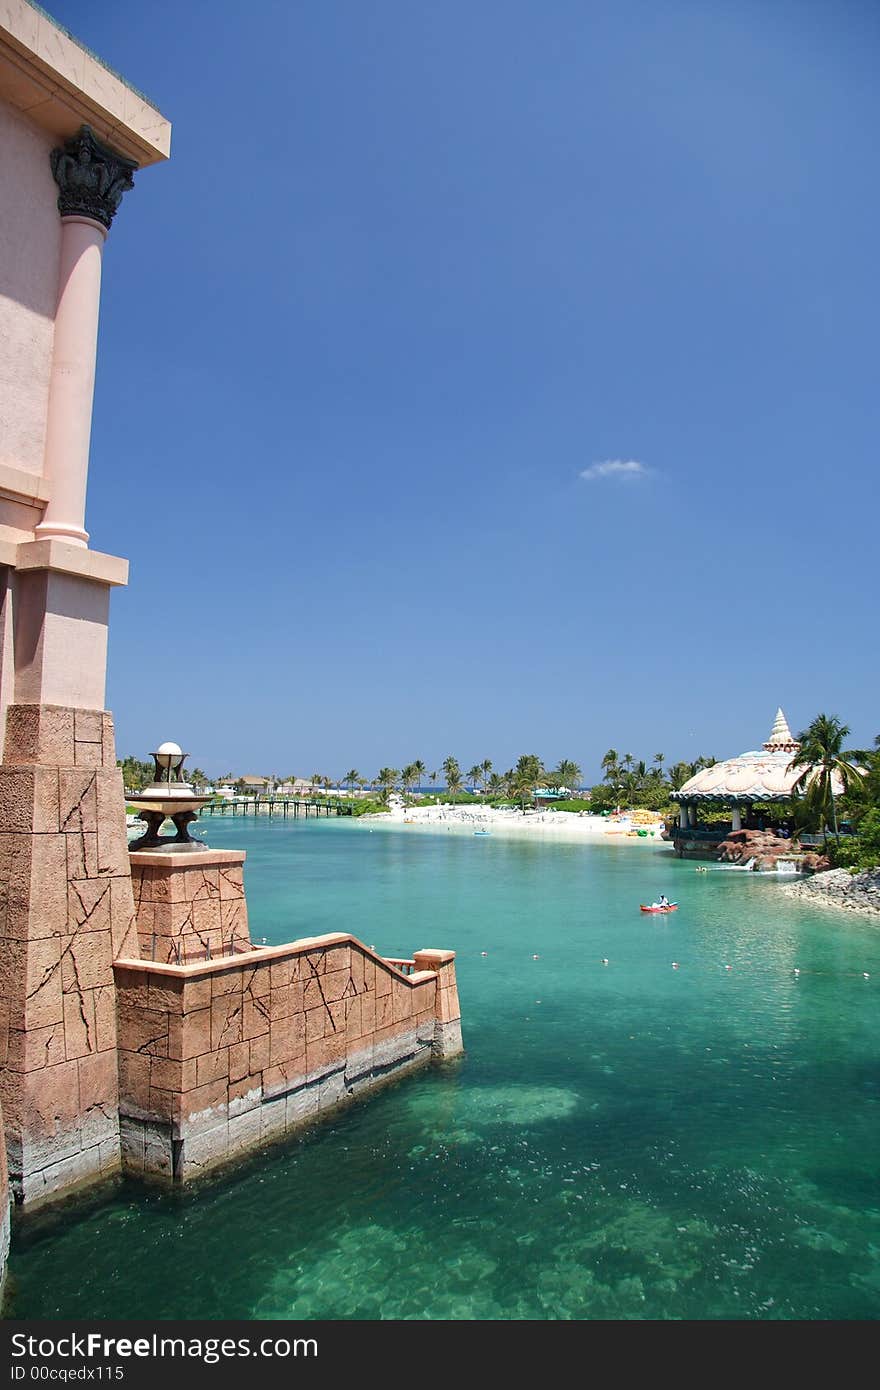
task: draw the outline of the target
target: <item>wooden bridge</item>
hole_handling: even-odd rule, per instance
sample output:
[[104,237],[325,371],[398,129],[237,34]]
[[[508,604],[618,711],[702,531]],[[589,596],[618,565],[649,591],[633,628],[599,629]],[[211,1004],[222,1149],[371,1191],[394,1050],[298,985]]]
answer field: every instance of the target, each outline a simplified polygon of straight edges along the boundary
[[352,816],[354,808],[350,801],[322,799],[310,800],[287,797],[280,798],[270,797],[257,800],[243,798],[211,802],[201,808],[200,815],[264,815],[272,816],[278,814],[285,818],[292,814],[296,818],[302,815],[306,817],[313,814],[317,816]]

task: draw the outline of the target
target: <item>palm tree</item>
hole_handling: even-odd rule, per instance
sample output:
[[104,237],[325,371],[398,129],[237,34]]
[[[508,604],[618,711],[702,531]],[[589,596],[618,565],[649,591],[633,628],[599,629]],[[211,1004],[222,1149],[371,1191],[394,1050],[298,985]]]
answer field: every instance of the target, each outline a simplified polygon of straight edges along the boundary
[[482,760],[481,767],[481,779],[484,787],[486,786],[487,780],[492,772],[493,766],[492,762],[489,758]]
[[561,785],[568,786],[573,792],[579,788],[582,777],[582,769],[576,762],[566,759],[561,759],[555,771]]
[[359,772],[355,769],[351,769],[344,775],[343,782],[348,785],[350,792],[353,792],[354,785],[361,780]]
[[405,766],[401,771],[400,776],[405,797],[408,796],[411,788],[414,783],[416,774],[415,773],[414,765],[412,763]]
[[619,804],[620,796],[621,768],[617,751],[610,748],[603,758],[601,765],[604,770],[604,780],[608,782],[612,789],[615,799]]
[[423,780],[427,772],[426,766],[422,760],[419,759],[414,761],[412,765],[415,776],[415,786],[420,788],[423,784]]
[[836,842],[840,839],[837,818],[834,783],[839,781],[844,792],[859,784],[866,773],[851,761],[853,750],[844,750],[843,745],[851,730],[836,717],[822,713],[816,716],[806,730],[796,736],[800,746],[788,766],[788,770],[800,773],[791,790],[794,796],[802,796],[812,810],[818,814],[824,840],[827,845],[827,824],[829,807]]
[[457,760],[450,755],[443,761],[442,768],[446,781],[446,787],[448,792],[453,795],[460,793],[462,789],[462,777],[460,767]]
[[624,796],[627,806],[631,808],[635,806],[637,799],[637,795],[641,785],[641,781],[637,772],[630,770],[623,774],[622,781],[622,788],[624,792]]
[[653,765],[648,774],[649,780],[655,785],[661,785],[664,781],[664,775],[663,764],[666,756],[662,753],[655,753],[653,760]]
[[680,761],[672,766],[669,771],[669,783],[672,790],[677,791],[690,779],[693,774],[692,764]]
[[525,812],[525,804],[527,800],[531,800],[535,789],[542,781],[546,775],[540,759],[537,755],[520,755],[513,773],[513,790],[521,805],[521,809]]
[[382,767],[379,771],[375,779],[380,788],[380,792],[383,800],[387,802],[389,794],[396,782],[399,775],[398,770],[387,767]]
[[503,777],[493,771],[488,778],[487,787],[487,792],[490,797],[498,797],[502,795],[504,790],[504,781]]
[[476,790],[477,783],[481,782],[482,769],[482,765],[476,764],[466,774],[468,780],[471,784],[472,790]]
[[601,763],[605,780],[611,780],[610,774],[617,769],[619,761],[619,756],[616,750],[610,748],[604,756]]
[[700,755],[691,765],[693,776],[700,770],[714,766],[717,760],[713,757],[704,755]]

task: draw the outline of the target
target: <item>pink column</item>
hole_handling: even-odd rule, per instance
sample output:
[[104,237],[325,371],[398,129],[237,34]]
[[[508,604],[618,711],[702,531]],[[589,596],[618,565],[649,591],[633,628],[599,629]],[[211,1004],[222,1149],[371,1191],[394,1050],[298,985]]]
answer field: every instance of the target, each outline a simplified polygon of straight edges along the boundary
[[89,538],[84,526],[100,299],[102,252],[108,230],[97,221],[84,215],[63,216],[60,272],[49,395],[44,474],[51,487],[50,499],[35,534],[40,538],[57,538],[85,547]]

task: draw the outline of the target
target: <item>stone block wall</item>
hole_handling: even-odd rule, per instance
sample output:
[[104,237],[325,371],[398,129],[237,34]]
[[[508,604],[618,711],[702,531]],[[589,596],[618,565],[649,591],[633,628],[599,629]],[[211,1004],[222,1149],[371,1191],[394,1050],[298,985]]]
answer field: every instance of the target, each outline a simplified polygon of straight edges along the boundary
[[234,1156],[301,1125],[328,1108],[392,1075],[462,1050],[453,952],[421,952],[417,958],[426,967],[406,976],[353,937],[337,934],[254,951],[246,958],[180,966],[133,960],[117,960],[121,1136],[124,1167],[134,1173],[188,1180]]
[[4,760],[0,770],[0,1090],[5,1121],[10,1180],[17,1199],[29,1204],[120,1166],[113,959],[138,950],[124,820],[121,772],[116,768],[112,718],[105,712],[44,705],[13,705],[8,708]]
[[178,964],[251,950],[243,879],[244,852],[210,850],[179,853],[164,851],[136,851],[129,856],[141,959]]
[[[347,934],[305,939],[270,948],[255,948],[249,939],[241,851],[127,852],[121,772],[116,767],[112,720],[104,711],[44,705],[11,705],[7,712],[4,764],[0,765],[0,1089],[11,1187],[17,1202],[33,1206],[123,1167],[134,1173],[188,1180],[402,1071],[462,1050],[453,952],[423,951],[402,971]],[[5,1240],[0,1189],[0,1261]]]

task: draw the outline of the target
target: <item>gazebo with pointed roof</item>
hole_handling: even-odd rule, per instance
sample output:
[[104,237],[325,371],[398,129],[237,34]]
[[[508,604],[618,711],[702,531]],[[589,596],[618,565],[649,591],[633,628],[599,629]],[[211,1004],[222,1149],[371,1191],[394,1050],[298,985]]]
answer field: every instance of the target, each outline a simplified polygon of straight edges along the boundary
[[679,829],[685,831],[696,826],[698,809],[701,804],[714,807],[731,806],[733,830],[742,829],[742,807],[746,808],[747,820],[754,804],[790,802],[794,785],[803,769],[791,766],[801,744],[792,735],[782,709],[778,708],[769,737],[760,750],[749,751],[702,769],[685,783],[673,797],[679,804]]

